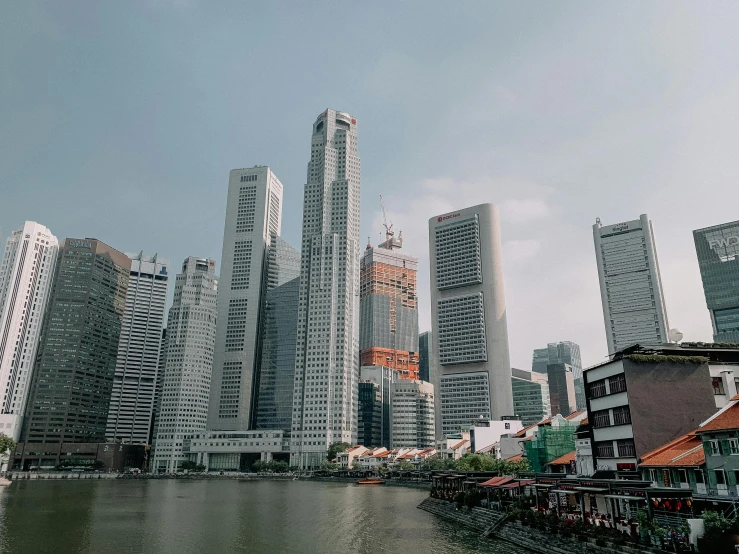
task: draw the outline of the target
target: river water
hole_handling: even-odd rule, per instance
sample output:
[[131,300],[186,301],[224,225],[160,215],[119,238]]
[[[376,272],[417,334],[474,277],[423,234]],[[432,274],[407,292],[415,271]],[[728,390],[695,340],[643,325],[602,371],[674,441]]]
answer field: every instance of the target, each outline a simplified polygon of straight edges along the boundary
[[287,481],[174,480],[54,480],[50,481],[16,481],[9,487],[0,487],[0,554],[48,553],[65,554],[149,553],[153,554],[290,553],[374,554],[381,553],[480,553],[523,554],[523,550],[506,543],[482,538],[476,533],[422,511],[416,507],[429,492],[423,490],[403,487]]

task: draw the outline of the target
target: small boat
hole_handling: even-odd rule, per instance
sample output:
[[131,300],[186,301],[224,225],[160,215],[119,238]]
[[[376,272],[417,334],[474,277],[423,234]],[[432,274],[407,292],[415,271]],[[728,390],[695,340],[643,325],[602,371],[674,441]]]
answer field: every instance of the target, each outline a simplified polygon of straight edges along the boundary
[[4,486],[8,486],[12,484],[12,481],[4,478],[0,477],[0,487]]
[[362,485],[379,485],[384,483],[383,479],[377,478],[366,478],[362,479],[358,479],[357,484]]

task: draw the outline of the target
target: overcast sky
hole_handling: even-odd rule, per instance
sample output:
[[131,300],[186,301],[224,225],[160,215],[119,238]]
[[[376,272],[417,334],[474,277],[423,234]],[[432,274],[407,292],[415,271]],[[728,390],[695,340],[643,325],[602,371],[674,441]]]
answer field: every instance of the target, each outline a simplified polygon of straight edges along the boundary
[[4,236],[28,219],[47,225],[58,237],[96,237],[123,251],[158,252],[178,265],[188,254],[220,258],[228,173],[233,168],[269,164],[285,186],[283,236],[296,247],[300,242],[302,201],[312,122],[327,107],[349,112],[358,119],[362,178],[362,240],[381,241],[380,193],[385,197],[389,217],[403,232],[407,252],[420,257],[420,330],[430,328],[427,221],[432,215],[490,201],[501,205],[505,281],[512,366],[530,369],[531,350],[561,339],[580,343],[586,366],[604,359],[606,347],[591,229],[597,216],[607,225],[648,213],[653,222],[670,323],[691,340],[712,340],[691,233],[693,229],[739,219],[739,4],[735,2],[435,2],[199,2],[195,0],[135,2],[27,2],[0,0],[0,223]]

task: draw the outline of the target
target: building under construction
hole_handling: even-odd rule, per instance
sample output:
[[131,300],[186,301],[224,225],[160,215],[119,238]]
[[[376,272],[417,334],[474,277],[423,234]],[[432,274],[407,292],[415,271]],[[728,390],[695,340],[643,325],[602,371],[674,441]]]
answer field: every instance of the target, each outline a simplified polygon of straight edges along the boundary
[[575,431],[580,423],[567,421],[557,426],[546,426],[540,425],[536,434],[525,442],[525,454],[530,466],[531,471],[538,472],[544,472],[546,469],[546,464],[558,458],[575,450]]
[[418,339],[417,259],[402,252],[402,237],[395,237],[391,227],[385,224],[385,241],[374,248],[369,243],[361,260],[360,281],[360,357],[362,366],[386,366],[395,369],[400,379],[418,379],[419,366]]

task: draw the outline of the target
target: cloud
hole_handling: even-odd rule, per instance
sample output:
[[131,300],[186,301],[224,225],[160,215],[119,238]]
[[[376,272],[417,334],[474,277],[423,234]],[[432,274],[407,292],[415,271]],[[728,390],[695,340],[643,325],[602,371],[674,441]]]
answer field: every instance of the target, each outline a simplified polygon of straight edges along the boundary
[[546,218],[550,213],[550,208],[543,199],[510,199],[503,202],[501,209],[502,216],[516,223],[527,223],[534,220]]
[[526,239],[524,240],[512,240],[504,242],[503,246],[504,256],[504,262],[507,266],[508,263],[519,263],[534,258],[541,249],[541,243],[535,239]]

